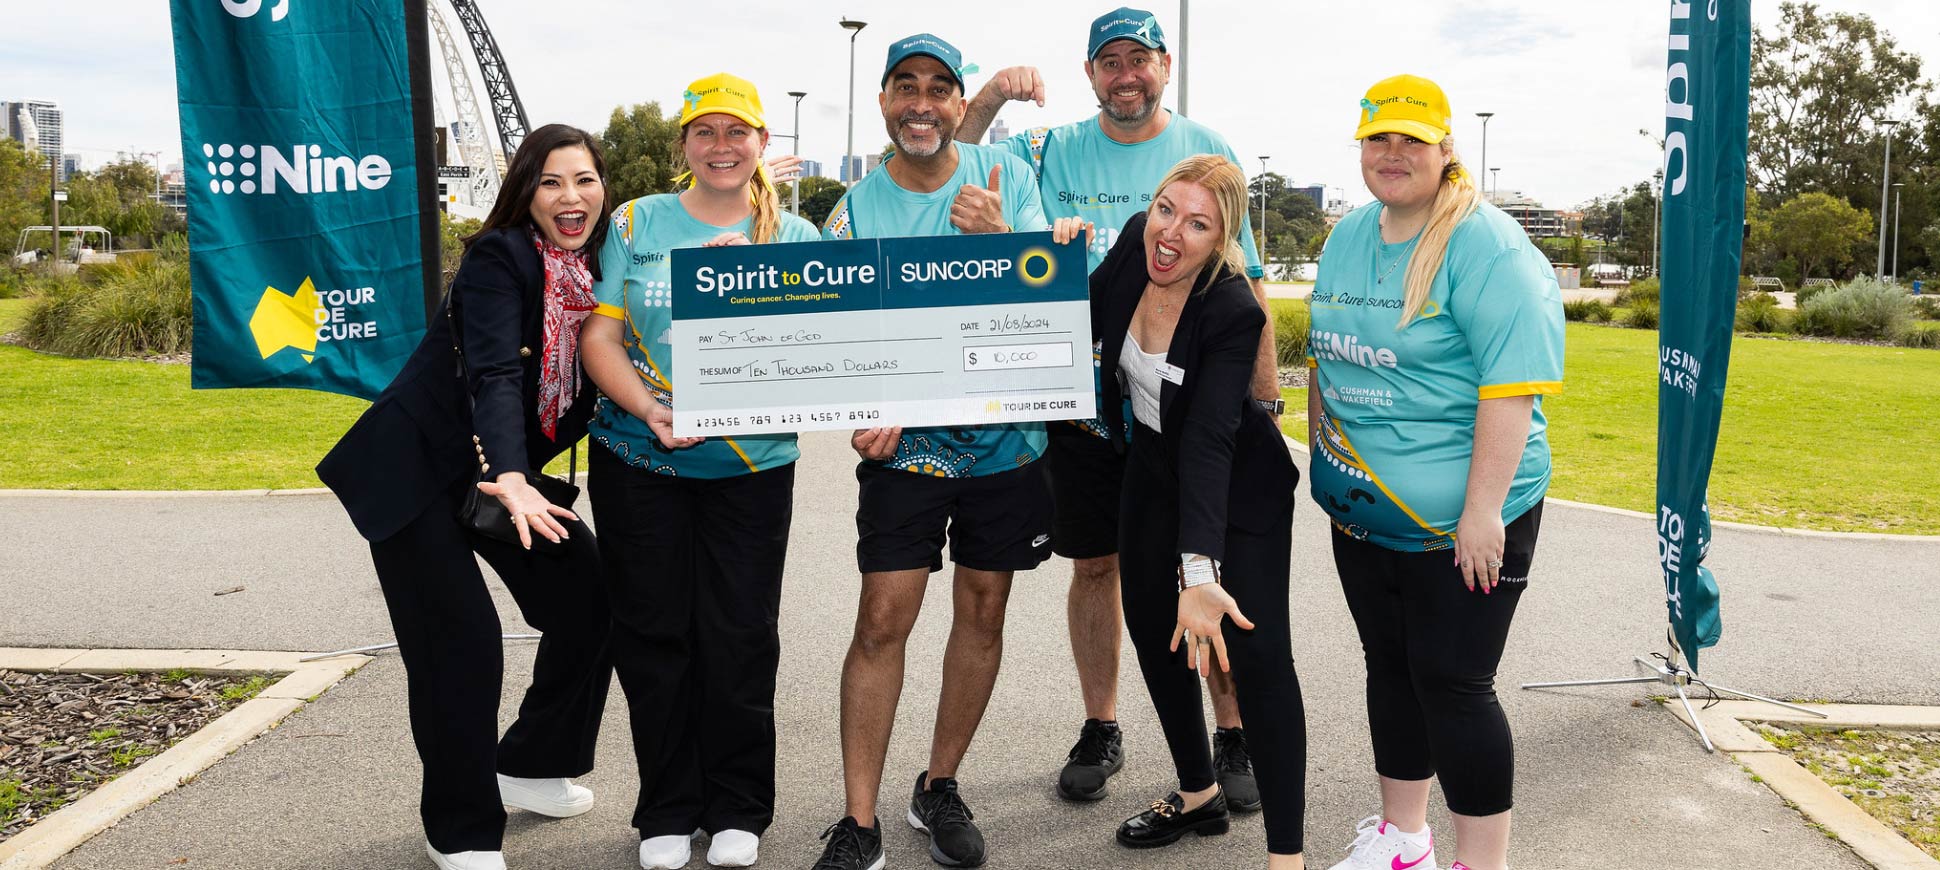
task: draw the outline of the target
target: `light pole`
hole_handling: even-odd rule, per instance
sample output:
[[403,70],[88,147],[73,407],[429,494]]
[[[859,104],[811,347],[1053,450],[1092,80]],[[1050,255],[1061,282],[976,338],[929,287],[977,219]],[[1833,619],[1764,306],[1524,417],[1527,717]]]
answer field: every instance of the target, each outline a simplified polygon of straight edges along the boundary
[[[1479,112],[1475,115],[1482,119],[1482,151],[1480,165],[1485,168],[1489,167],[1487,156],[1487,131],[1488,123],[1494,113],[1492,112]],[[1486,197],[1488,191],[1484,191]]]
[[1653,175],[1653,212],[1651,262],[1651,274],[1655,276],[1658,272],[1660,254],[1659,237],[1661,222],[1661,207],[1662,185],[1664,177],[1664,170],[1660,167]]
[[855,68],[855,41],[861,30],[866,26],[866,22],[845,18],[840,21],[840,25],[851,32],[851,41],[847,133],[847,142],[841,175],[845,180],[845,184],[852,186],[856,181],[853,169],[853,127]]
[[1189,0],[1180,0],[1179,20],[1180,24],[1179,37],[1176,54],[1185,59],[1175,60],[1179,83],[1178,92],[1178,113],[1189,117],[1187,106],[1188,95],[1187,78],[1187,67],[1184,61],[1187,57],[1187,43],[1189,35]]
[[1263,266],[1267,264],[1267,234],[1266,230],[1267,178],[1266,165],[1271,156],[1262,154],[1259,158],[1262,165],[1262,171],[1260,177],[1260,232],[1258,241],[1260,258]]
[[1886,266],[1886,225],[1889,185],[1892,136],[1892,127],[1900,122],[1892,120],[1881,120],[1877,123],[1884,128],[1886,137],[1885,154],[1882,175],[1882,199],[1880,213],[1878,258],[1875,275],[1883,278]]
[[1904,183],[1895,183],[1892,185],[1894,196],[1894,218],[1893,241],[1892,272],[1894,284],[1898,282],[1897,259],[1899,248],[1899,229],[1901,214],[1901,199]]
[[1485,189],[1485,196],[1491,204],[1496,204],[1496,198],[1499,194],[1499,175],[1500,167],[1490,167],[1488,180],[1490,183],[1488,186],[1493,189],[1493,194]]
[[[806,92],[798,91],[789,91],[788,95],[794,98],[794,125],[791,137],[793,155],[799,157],[799,116],[801,100],[806,96]],[[797,178],[791,185],[791,212],[799,216],[799,189],[800,179],[799,174]]]

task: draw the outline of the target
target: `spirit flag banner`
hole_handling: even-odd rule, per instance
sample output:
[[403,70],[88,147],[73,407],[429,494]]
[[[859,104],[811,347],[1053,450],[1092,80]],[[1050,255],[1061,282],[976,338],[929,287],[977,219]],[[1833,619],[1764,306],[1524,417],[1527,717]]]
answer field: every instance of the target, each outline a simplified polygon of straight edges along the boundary
[[171,0],[188,208],[194,324],[192,384],[195,388],[296,387],[374,398],[391,379],[424,333],[426,290],[437,284],[437,239],[428,140],[413,133],[430,125],[427,74],[425,0]]
[[1714,457],[1728,369],[1743,239],[1750,56],[1749,0],[1671,0],[1667,77],[1662,226],[1657,512],[1656,529],[1669,621],[1691,671],[1696,672],[1698,650],[1717,644],[1721,631],[1718,585],[1703,564],[1711,538],[1705,495]]

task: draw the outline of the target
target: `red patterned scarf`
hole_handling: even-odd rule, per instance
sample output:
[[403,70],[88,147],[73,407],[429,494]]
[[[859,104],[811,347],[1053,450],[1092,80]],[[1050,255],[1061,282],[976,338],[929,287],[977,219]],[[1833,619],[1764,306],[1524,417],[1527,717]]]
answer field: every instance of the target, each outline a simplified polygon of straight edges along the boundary
[[597,307],[585,251],[568,251],[553,244],[538,232],[533,232],[534,243],[544,262],[545,277],[543,347],[537,405],[542,430],[547,437],[554,438],[558,419],[566,413],[580,388],[577,343],[582,322]]

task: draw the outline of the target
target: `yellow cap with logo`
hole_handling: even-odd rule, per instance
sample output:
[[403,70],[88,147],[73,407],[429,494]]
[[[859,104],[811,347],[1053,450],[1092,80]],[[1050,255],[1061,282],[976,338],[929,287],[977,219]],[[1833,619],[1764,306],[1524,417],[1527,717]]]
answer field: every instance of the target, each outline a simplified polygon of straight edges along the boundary
[[679,122],[683,127],[697,117],[712,113],[723,113],[734,117],[756,128],[766,128],[761,101],[755,86],[745,79],[724,72],[705,77],[690,84],[682,96],[683,104]]
[[1361,117],[1355,136],[1357,140],[1379,133],[1397,133],[1413,137],[1429,144],[1437,144],[1452,132],[1452,112],[1445,94],[1434,82],[1418,76],[1403,74],[1384,79],[1369,89],[1360,103]]

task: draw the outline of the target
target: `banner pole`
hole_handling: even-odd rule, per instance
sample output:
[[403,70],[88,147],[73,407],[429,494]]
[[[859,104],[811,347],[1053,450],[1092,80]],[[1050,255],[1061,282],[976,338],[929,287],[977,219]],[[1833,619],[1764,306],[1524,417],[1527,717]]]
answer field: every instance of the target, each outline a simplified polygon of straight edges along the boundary
[[437,311],[443,292],[440,213],[437,207],[438,170],[434,146],[436,124],[433,105],[428,16],[428,0],[402,0],[404,5],[413,123],[425,322],[428,326]]

